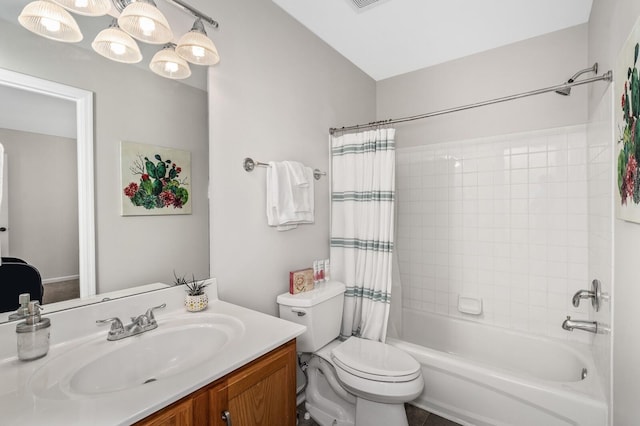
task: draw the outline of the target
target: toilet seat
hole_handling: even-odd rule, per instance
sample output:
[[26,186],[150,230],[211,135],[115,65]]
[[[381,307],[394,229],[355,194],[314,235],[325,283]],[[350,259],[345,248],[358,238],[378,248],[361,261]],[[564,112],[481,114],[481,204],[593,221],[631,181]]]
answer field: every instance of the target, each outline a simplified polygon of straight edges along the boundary
[[380,342],[354,337],[352,337],[331,350],[331,357],[335,365],[346,372],[363,379],[384,382],[396,383],[413,381],[421,375],[421,366],[415,359],[406,353],[390,345]]

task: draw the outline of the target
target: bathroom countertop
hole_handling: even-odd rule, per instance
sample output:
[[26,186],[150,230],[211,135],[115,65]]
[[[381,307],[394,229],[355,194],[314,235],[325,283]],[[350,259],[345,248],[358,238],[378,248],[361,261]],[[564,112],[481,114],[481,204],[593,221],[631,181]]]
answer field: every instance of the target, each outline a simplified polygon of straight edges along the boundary
[[[91,307],[85,307],[51,316],[52,344],[48,354],[41,359],[27,362],[20,361],[15,354],[15,324],[1,324],[0,329],[0,345],[5,347],[0,356],[0,424],[38,425],[125,425],[138,421],[302,334],[306,327],[285,320],[218,300],[214,282],[212,299],[203,314],[226,314],[241,321],[245,328],[240,337],[231,340],[223,350],[211,359],[200,364],[201,368],[170,376],[147,384],[120,391],[87,396],[72,395],[54,386],[44,394],[34,394],[31,382],[33,374],[46,367],[48,362],[87,342],[102,338],[106,339],[108,327],[96,330],[95,319],[118,315],[127,318],[121,312],[138,313],[141,306],[154,306],[167,302],[167,308],[156,312],[159,327],[176,316],[185,316],[185,311],[182,302],[184,293],[181,289],[173,288],[124,299],[119,304],[124,306],[108,305],[119,301],[111,301]],[[77,331],[81,335],[71,339],[53,336],[57,327],[69,328],[76,321],[81,321]],[[6,345],[13,345],[13,355],[6,357]],[[192,313],[194,319],[202,313]],[[190,351],[197,350],[197,341],[194,346]]]

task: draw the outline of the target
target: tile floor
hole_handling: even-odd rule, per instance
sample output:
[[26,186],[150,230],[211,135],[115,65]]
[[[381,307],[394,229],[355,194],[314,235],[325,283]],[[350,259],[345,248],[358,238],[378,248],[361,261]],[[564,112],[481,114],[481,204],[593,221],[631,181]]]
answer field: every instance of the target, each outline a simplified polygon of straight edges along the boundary
[[[458,424],[409,404],[405,404],[409,426],[461,426]],[[298,413],[299,417],[298,426],[319,426],[313,419],[305,420],[303,418],[304,411],[304,406],[302,403],[298,408]]]

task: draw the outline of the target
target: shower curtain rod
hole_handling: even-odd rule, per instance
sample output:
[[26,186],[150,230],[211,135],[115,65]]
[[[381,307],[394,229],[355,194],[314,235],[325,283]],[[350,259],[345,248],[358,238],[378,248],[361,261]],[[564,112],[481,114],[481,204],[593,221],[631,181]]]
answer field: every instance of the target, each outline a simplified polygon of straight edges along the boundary
[[331,136],[337,132],[371,128],[379,126],[405,122],[417,120],[474,108],[512,100],[526,97],[569,88],[598,81],[606,81],[611,82],[613,78],[612,71],[610,70],[603,74],[604,75],[589,78],[531,91],[484,101],[457,107],[450,108],[424,114],[417,115],[395,119],[390,119],[372,122],[370,123],[329,129]]

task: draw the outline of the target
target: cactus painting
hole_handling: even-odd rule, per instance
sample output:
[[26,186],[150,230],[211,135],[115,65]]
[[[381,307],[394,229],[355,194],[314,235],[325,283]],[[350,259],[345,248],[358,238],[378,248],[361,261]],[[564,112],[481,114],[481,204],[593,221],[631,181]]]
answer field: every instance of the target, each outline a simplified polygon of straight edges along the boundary
[[640,20],[638,20],[632,32],[619,53],[615,71],[615,88],[617,101],[614,105],[615,111],[617,151],[616,163],[617,215],[621,219],[640,223],[640,166],[638,162],[640,158],[640,80],[639,76],[640,60]]
[[126,216],[131,215],[191,214],[190,187],[190,152],[162,147],[122,141],[121,146],[122,192],[122,214]]

